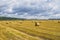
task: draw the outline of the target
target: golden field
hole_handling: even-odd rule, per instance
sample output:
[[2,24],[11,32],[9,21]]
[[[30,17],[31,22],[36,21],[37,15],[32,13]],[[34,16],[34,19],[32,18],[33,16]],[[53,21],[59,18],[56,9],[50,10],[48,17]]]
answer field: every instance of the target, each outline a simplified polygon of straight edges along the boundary
[[[6,21],[2,20],[4,21],[0,21],[0,40],[60,40],[60,22],[57,21],[60,21],[60,20],[4,20]],[[40,25],[39,26],[35,26],[35,21],[37,21]]]

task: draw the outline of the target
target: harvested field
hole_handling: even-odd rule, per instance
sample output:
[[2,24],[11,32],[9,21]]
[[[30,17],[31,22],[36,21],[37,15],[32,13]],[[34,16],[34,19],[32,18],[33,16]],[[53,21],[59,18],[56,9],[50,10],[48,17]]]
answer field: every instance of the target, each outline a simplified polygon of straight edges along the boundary
[[[4,21],[0,21],[0,40],[60,40],[60,20],[3,20]],[[39,26],[35,26],[35,22],[37,21],[38,24],[39,22]]]

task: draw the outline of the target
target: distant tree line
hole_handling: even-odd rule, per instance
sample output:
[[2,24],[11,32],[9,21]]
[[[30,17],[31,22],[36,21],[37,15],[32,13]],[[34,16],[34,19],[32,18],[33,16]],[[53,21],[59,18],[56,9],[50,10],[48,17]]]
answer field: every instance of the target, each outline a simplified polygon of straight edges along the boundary
[[0,20],[26,20],[22,18],[17,18],[7,17],[0,17]]

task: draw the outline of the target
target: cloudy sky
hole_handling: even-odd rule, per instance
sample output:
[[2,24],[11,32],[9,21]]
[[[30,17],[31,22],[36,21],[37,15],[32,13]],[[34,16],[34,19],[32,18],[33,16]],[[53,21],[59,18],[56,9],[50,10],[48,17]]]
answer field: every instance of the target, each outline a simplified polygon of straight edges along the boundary
[[60,18],[60,0],[0,0],[0,16],[11,17],[21,18],[32,19],[43,19],[56,18]]

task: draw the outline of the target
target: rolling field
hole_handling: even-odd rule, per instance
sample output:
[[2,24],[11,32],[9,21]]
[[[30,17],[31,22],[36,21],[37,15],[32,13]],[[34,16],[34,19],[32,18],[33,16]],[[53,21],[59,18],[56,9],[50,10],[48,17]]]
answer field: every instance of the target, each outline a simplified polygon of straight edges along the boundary
[[[57,21],[60,21],[60,20],[5,20],[6,21],[2,20],[4,21],[0,21],[0,40],[60,40],[60,22]],[[35,21],[37,21],[39,24],[39,26],[35,26]]]

